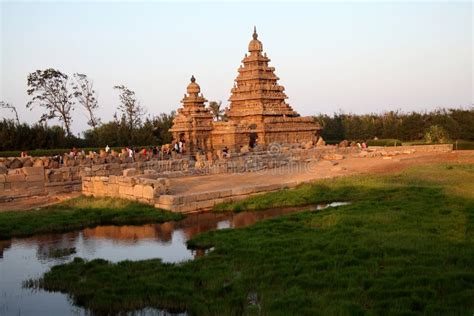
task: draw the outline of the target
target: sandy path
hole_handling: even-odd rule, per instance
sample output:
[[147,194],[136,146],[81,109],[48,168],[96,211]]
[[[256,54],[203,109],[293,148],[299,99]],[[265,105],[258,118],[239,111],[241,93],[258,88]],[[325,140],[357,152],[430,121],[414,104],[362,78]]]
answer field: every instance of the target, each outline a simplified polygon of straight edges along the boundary
[[171,194],[175,195],[212,191],[242,186],[264,184],[273,184],[297,181],[308,181],[326,178],[358,174],[382,174],[399,172],[406,168],[416,165],[423,165],[431,163],[474,163],[474,151],[457,151],[459,152],[435,153],[419,153],[400,155],[396,156],[391,159],[373,158],[357,158],[349,157],[342,160],[337,160],[338,164],[334,166],[328,161],[313,162],[302,166],[297,166],[292,168],[272,169],[249,173],[209,175],[171,179]]

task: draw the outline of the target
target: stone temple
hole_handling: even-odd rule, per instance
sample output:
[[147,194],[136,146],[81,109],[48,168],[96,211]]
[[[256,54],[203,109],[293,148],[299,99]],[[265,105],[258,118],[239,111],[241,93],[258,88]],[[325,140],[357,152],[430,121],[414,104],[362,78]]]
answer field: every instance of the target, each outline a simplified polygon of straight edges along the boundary
[[170,131],[175,142],[184,141],[188,153],[194,153],[201,150],[206,152],[226,148],[237,152],[247,146],[251,148],[257,145],[263,149],[275,143],[282,144],[298,144],[312,142],[316,143],[322,128],[310,117],[302,117],[285,101],[287,97],[284,91],[284,87],[278,84],[279,78],[274,74],[275,68],[268,65],[270,60],[266,53],[262,54],[263,46],[254,28],[253,38],[248,45],[249,54],[246,54],[238,71],[238,75],[231,90],[230,105],[226,111],[226,119],[222,121],[214,121],[211,110],[204,105],[207,101],[201,93],[200,88],[193,76],[187,88],[187,92],[181,102],[183,106],[178,111]]

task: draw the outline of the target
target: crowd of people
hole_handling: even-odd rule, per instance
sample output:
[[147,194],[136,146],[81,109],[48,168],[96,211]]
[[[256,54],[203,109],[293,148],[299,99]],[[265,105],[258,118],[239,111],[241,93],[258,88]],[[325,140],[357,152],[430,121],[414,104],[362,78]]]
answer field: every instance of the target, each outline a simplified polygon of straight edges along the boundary
[[[176,154],[184,154],[186,151],[184,141],[159,146],[142,147],[128,146],[124,147],[117,151],[113,149],[107,144],[104,149],[97,151],[89,151],[87,155],[83,149],[72,148],[70,152],[66,155],[71,159],[76,159],[81,156],[99,156],[104,154],[122,158],[130,158],[131,161],[135,161],[139,159],[144,160],[158,159],[163,160],[169,159]],[[63,156],[59,154],[53,155],[53,159],[61,163],[63,162]],[[28,154],[22,152],[22,156]]]

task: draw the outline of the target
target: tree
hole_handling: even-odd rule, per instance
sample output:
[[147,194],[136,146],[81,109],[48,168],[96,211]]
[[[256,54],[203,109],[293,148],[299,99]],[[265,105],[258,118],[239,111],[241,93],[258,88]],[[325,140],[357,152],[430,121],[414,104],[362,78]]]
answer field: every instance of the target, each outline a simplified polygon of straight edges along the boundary
[[175,115],[175,111],[172,111],[170,114],[162,113],[158,116],[153,117],[152,121],[154,129],[153,128],[153,133],[157,140],[158,144],[164,144],[171,143],[172,139],[172,136],[169,130],[172,126]]
[[133,142],[133,132],[136,128],[141,126],[143,118],[146,112],[144,108],[140,105],[135,96],[135,92],[129,89],[123,85],[118,86],[114,86],[114,89],[118,89],[120,91],[120,95],[119,95],[121,103],[118,107],[120,111],[122,111],[129,134],[129,140]]
[[48,111],[42,115],[39,122],[44,122],[50,119],[57,118],[62,122],[68,136],[72,136],[70,126],[72,121],[71,114],[74,104],[73,99],[73,95],[68,93],[67,82],[68,84],[68,76],[59,71],[52,68],[44,70],[38,70],[28,75],[28,87],[27,94],[33,96],[31,100],[27,103],[26,107],[31,109],[35,105],[45,108]]
[[220,121],[224,118],[225,112],[222,108],[221,110],[222,102],[222,101],[217,102],[215,101],[210,101],[209,104],[209,108],[214,117],[215,122],[216,121]]
[[9,103],[2,101],[0,101],[0,108],[11,110],[15,115],[16,121],[17,124],[20,125],[20,123],[17,110],[16,111],[16,107]]
[[100,118],[96,117],[94,112],[99,108],[95,90],[93,88],[93,84],[88,78],[85,74],[74,73],[74,82],[72,83],[73,95],[78,101],[81,106],[86,110],[88,118],[89,118],[88,125],[95,129],[100,123]]
[[427,130],[424,137],[425,138],[425,142],[430,143],[444,143],[448,142],[449,138],[448,134],[444,128],[438,125],[431,125]]

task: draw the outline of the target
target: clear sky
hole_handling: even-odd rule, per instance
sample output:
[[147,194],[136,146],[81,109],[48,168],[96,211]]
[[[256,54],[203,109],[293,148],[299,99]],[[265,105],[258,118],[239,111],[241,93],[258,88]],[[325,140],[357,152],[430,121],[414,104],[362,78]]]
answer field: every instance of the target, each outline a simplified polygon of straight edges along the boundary
[[[341,111],[357,113],[380,112],[387,110],[429,110],[441,107],[467,106],[473,102],[473,2],[409,2],[330,2],[278,3],[156,2],[1,2],[1,99],[15,105],[19,109],[20,121],[37,122],[41,109],[27,110],[27,75],[34,70],[53,67],[69,75],[78,72],[87,74],[93,81],[98,94],[101,108],[99,113],[103,121],[111,120],[119,102],[118,95],[112,86],[123,84],[135,91],[142,105],[153,115],[177,109],[191,75],[195,75],[205,97],[210,100],[221,100],[227,105],[234,79],[251,37],[253,26],[257,26],[259,37],[289,97],[288,101],[293,108],[304,115]],[[77,133],[87,128],[85,116],[79,109],[73,117],[73,130]],[[12,117],[8,111],[0,110],[0,117]]]

